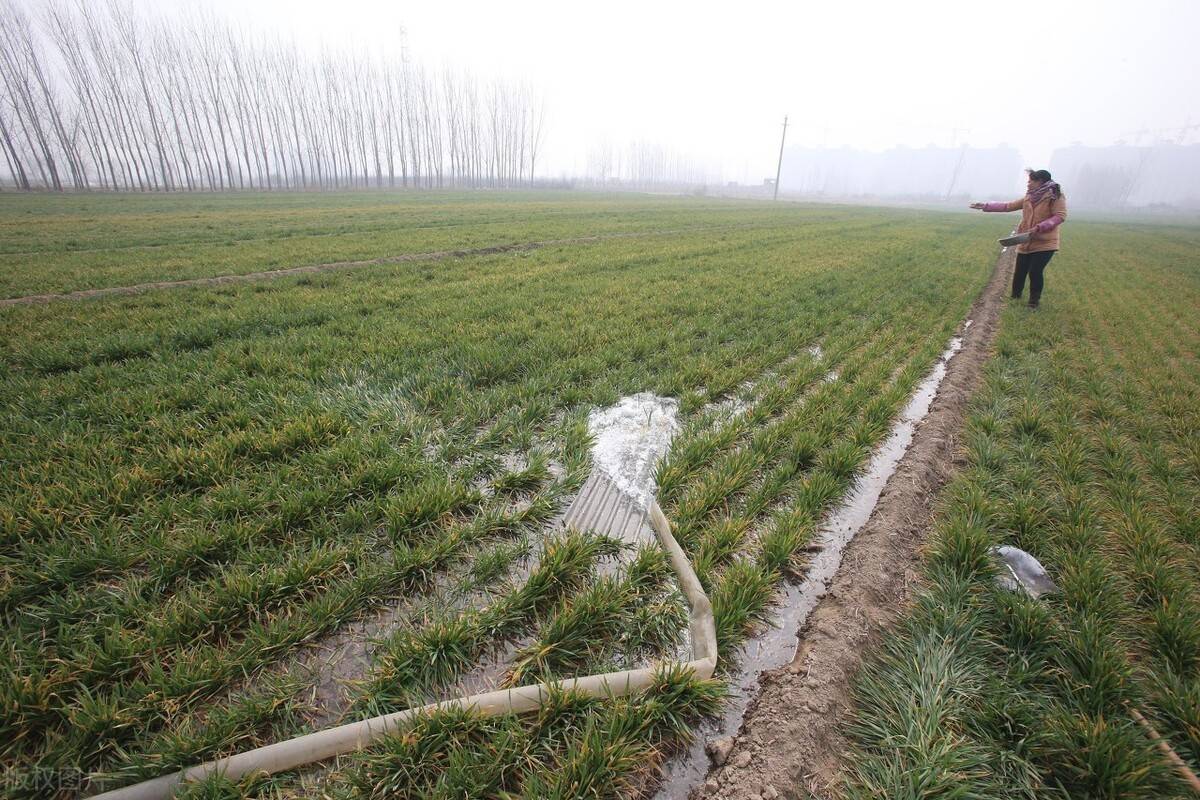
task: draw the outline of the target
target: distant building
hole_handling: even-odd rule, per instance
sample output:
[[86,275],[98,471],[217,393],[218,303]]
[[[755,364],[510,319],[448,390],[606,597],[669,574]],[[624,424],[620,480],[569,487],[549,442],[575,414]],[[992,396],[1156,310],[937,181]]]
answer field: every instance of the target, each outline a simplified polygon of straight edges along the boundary
[[1090,147],[1077,144],[1055,150],[1051,158],[1049,168],[1057,181],[1061,183],[1070,202],[1077,207],[1108,208],[1161,206],[1172,206],[1185,209],[1200,209],[1200,144],[1185,145],[1163,142],[1149,146],[1120,144],[1102,147]]
[[780,188],[784,193],[836,197],[868,197],[943,200],[962,197],[981,198],[1004,198],[1019,195],[1023,188],[1022,163],[1017,149],[1003,145],[995,148],[944,148],[932,146],[921,148],[898,147],[878,153],[846,148],[788,148],[784,153]]

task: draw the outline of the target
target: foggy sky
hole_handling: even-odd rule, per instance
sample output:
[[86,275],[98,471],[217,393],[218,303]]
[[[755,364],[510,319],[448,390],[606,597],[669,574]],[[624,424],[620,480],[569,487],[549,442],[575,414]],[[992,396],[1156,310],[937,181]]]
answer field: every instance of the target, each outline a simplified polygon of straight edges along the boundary
[[[605,139],[620,147],[632,140],[651,141],[712,163],[726,180],[757,182],[774,171],[782,115],[790,114],[789,144],[881,150],[896,145],[1013,145],[1029,166],[1045,166],[1052,150],[1077,141],[1096,146],[1136,138],[1135,131],[1200,123],[1200,3],[1187,0],[1145,0],[1137,5],[1107,0],[1040,2],[980,0],[889,2],[685,3],[650,0],[579,3],[519,0],[492,2],[350,0],[208,0],[217,15],[259,31],[271,31],[316,49],[324,45],[398,49],[403,41],[420,61],[527,80],[544,92],[549,113],[543,175],[584,172],[588,148]],[[190,0],[165,0],[179,8],[192,7]],[[1200,142],[1200,129],[1186,140]]]

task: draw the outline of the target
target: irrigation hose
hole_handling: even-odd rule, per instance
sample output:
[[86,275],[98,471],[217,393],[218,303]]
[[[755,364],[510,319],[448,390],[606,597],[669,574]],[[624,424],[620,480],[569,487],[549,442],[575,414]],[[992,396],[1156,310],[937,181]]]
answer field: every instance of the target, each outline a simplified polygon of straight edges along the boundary
[[[404,729],[421,716],[448,709],[472,709],[485,716],[526,713],[540,708],[551,692],[572,691],[595,697],[613,697],[631,694],[649,687],[661,666],[592,675],[548,683],[540,683],[468,696],[408,709],[300,736],[192,767],[140,783],[95,795],[93,800],[162,800],[171,796],[178,785],[186,781],[198,781],[218,772],[233,780],[252,774],[272,774],[289,770],[363,748],[383,737]],[[656,502],[651,501],[649,520],[669,558],[690,608],[689,623],[693,645],[693,660],[677,663],[703,679],[710,678],[716,668],[717,646],[711,605],[687,557],[672,535],[668,521]]]
[[1174,768],[1181,779],[1188,784],[1195,794],[1200,795],[1200,779],[1188,766],[1169,743],[1157,731],[1139,710],[1130,705],[1127,707],[1132,716],[1144,729],[1151,740]]

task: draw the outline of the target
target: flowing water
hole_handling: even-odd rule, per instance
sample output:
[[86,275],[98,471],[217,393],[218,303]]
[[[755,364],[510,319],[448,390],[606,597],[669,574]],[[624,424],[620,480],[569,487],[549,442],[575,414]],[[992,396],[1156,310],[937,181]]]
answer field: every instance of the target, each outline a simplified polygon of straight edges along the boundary
[[589,429],[594,441],[592,455],[593,469],[603,473],[642,510],[647,509],[655,491],[654,473],[658,461],[668,451],[672,439],[679,429],[677,421],[678,401],[648,393],[639,393],[622,399],[612,407],[594,410],[589,416]]

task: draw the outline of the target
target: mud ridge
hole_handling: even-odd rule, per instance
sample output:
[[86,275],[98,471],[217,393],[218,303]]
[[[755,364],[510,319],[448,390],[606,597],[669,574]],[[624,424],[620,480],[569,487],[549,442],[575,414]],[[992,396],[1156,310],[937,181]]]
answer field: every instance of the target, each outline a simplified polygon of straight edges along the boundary
[[47,293],[0,299],[0,308],[22,305],[36,305],[69,300],[85,300],[111,296],[127,296],[156,290],[244,283],[301,275],[406,263],[434,261],[517,252],[524,252],[557,245],[581,244],[610,240],[742,228],[753,228],[762,226],[732,225],[645,231],[620,232],[488,246],[484,247],[403,254],[366,260],[335,262],[256,272],[187,279],[150,282],[125,286],[96,288],[62,293]]
[[864,655],[909,604],[919,578],[924,546],[940,491],[962,466],[959,438],[969,401],[978,387],[996,335],[1015,254],[1011,250],[1000,254],[991,279],[967,316],[974,322],[962,332],[963,349],[951,360],[928,415],[917,428],[911,446],[887,484],[868,521],[846,547],[840,567],[828,589],[798,633],[799,645],[791,664],[762,674],[760,694],[749,705],[737,736],[707,745],[712,760],[706,781],[689,792],[689,798],[755,799],[833,797],[847,745],[841,733],[851,707],[850,685]]

